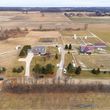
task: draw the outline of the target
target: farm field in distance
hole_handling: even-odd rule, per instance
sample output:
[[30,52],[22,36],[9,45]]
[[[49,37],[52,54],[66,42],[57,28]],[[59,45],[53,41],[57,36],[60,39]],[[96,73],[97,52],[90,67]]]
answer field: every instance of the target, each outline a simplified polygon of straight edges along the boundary
[[110,24],[110,17],[99,17],[101,18],[97,17],[70,17],[70,19],[76,23],[81,23],[94,24]]

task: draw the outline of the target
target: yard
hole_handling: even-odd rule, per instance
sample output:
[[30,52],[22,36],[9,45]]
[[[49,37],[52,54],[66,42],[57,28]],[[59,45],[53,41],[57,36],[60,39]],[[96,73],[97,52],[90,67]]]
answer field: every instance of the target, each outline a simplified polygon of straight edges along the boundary
[[[36,64],[40,64],[41,66],[45,66],[47,64],[51,64],[55,66],[55,73],[57,70],[57,65],[60,61],[60,54],[58,52],[58,48],[56,47],[47,47],[46,50],[49,54],[50,52],[50,55],[48,56],[38,56],[40,55],[34,56],[33,60],[32,58],[31,67],[31,71]],[[55,59],[55,55],[58,54],[58,59]]]
[[[110,57],[109,55],[105,56],[107,55],[74,55],[74,59],[71,52],[69,55],[68,52],[65,56],[65,66],[66,68],[68,64],[73,62],[74,60],[74,63],[78,65],[83,67],[83,68],[93,68],[91,69],[95,68],[98,69],[96,68],[109,69],[110,67]],[[101,79],[110,79],[110,73],[105,73],[101,72],[101,73],[97,75],[92,73],[91,71],[87,70],[88,71],[82,70],[81,74],[79,75],[74,74],[76,73],[68,73],[66,74],[74,78],[89,78],[98,79],[96,78]],[[103,67],[100,66],[104,65],[103,66]],[[82,66],[86,66],[84,67]]]

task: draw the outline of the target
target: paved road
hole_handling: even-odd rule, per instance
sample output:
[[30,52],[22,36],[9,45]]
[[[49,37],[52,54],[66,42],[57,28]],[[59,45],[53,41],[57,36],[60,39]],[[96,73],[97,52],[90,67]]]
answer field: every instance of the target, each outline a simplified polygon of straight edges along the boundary
[[30,66],[32,59],[34,56],[35,55],[31,52],[29,52],[26,58],[20,58],[18,61],[26,62],[26,66],[25,75],[26,77],[30,77]]
[[65,51],[63,46],[58,47],[60,48],[60,51],[59,51],[61,55],[61,60],[59,64],[59,67],[56,74],[56,80],[64,78],[63,77],[63,71],[64,65],[65,55]]

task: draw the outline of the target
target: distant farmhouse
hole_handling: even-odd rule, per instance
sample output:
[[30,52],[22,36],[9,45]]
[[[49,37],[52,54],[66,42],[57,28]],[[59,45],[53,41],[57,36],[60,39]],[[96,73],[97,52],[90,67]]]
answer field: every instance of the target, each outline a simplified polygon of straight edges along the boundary
[[89,54],[93,53],[95,49],[104,48],[106,47],[106,44],[104,43],[96,43],[93,45],[81,45],[80,47],[80,51],[81,53],[85,53]]
[[31,51],[35,54],[33,55],[39,55],[37,54],[44,55],[46,54],[46,48],[43,46],[35,46],[37,47],[33,47]]

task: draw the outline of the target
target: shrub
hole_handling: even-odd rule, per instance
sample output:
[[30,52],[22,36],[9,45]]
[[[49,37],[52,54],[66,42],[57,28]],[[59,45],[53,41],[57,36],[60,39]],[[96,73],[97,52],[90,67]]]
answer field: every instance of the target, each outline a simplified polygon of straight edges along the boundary
[[79,75],[81,72],[81,68],[82,67],[78,66],[75,71],[75,74]]
[[12,71],[12,72],[17,73],[21,73],[24,69],[24,67],[22,65],[21,67],[17,67],[17,68],[14,67]]

